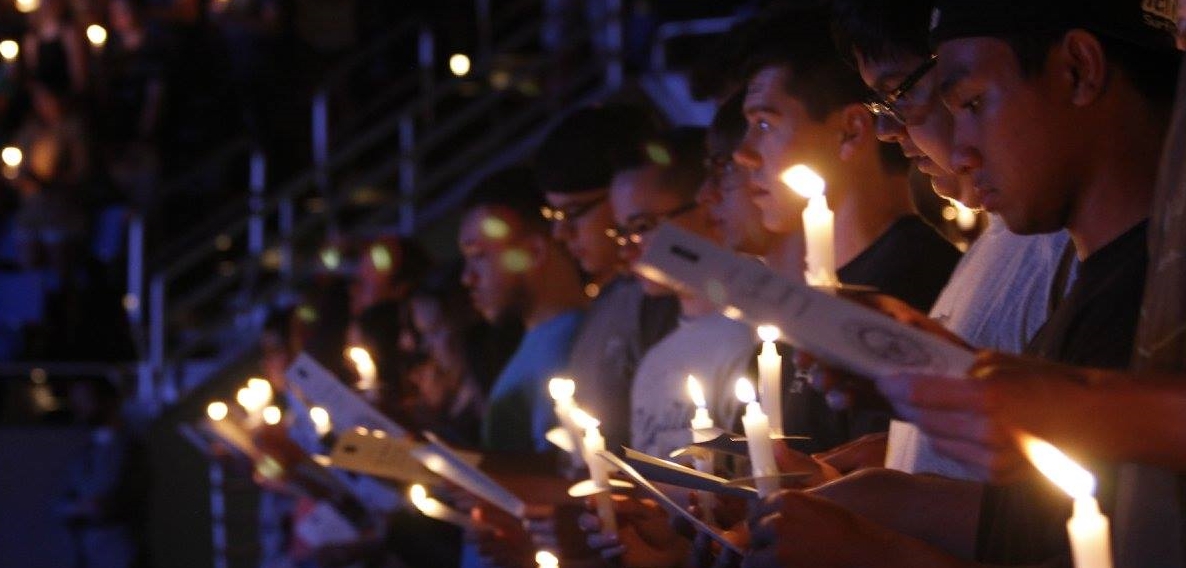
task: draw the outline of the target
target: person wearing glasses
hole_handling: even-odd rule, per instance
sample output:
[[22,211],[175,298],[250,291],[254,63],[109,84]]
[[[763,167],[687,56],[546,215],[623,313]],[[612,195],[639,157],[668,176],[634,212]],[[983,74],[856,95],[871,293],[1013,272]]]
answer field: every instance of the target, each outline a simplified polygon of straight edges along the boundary
[[[875,116],[878,137],[885,142],[898,143],[920,172],[928,175],[937,194],[976,209],[982,205],[970,177],[952,172],[952,114],[942,105],[935,77],[936,56],[931,53],[927,28],[934,0],[902,0],[891,5],[875,0],[836,0],[833,4],[833,30],[839,50],[851,57],[866,85],[872,90],[866,105]],[[974,347],[1019,354],[1049,316],[1049,310],[1073,278],[1075,263],[1065,230],[1043,235],[1021,236],[1009,231],[999,215],[990,214],[988,227],[968,249],[928,315]],[[928,472],[970,480],[970,472],[955,462],[938,456],[910,423],[894,422],[889,446],[898,451],[887,457],[886,466],[911,473]]]
[[675,327],[679,309],[677,300],[669,293],[646,295],[637,279],[625,271],[616,243],[605,234],[615,224],[609,196],[609,186],[615,170],[623,164],[638,161],[632,154],[644,152],[644,141],[653,138],[659,130],[643,108],[617,104],[583,108],[562,119],[547,135],[536,155],[536,174],[547,204],[540,212],[551,225],[553,238],[563,243],[585,272],[587,294],[595,297],[575,338],[565,375],[574,378],[579,385],[575,397],[580,406],[600,419],[608,448],[616,449],[629,441],[629,401],[619,393],[628,392],[637,364],[646,351]]
[[[871,286],[920,310],[928,311],[960,257],[960,252],[917,214],[909,197],[908,162],[897,147],[877,140],[873,118],[863,104],[867,91],[856,72],[845,63],[830,38],[830,14],[822,7],[773,11],[754,24],[752,46],[745,67],[749,78],[742,107],[748,126],[733,159],[748,172],[757,188],[754,201],[762,211],[762,223],[770,230],[800,239],[803,199],[790,191],[779,178],[784,171],[797,164],[807,164],[825,178],[828,202],[835,213],[835,262],[840,283]],[[818,419],[838,422],[837,444],[887,430],[890,419],[886,408],[853,408],[853,401],[836,398],[828,401],[839,414]],[[801,278],[802,271],[791,270],[783,276]]]

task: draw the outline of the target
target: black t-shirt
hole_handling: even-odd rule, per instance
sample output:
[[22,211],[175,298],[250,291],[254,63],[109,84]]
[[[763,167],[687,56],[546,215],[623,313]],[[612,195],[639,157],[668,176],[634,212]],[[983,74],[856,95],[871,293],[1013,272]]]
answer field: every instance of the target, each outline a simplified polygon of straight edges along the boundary
[[912,214],[900,218],[871,245],[837,271],[839,280],[846,284],[871,286],[886,294],[899,298],[924,313],[928,312],[949,278],[961,256],[960,251],[920,217]]
[[[1076,281],[1055,311],[1027,346],[1026,354],[1078,366],[1117,369],[1127,368],[1131,360],[1134,339],[1144,288],[1147,262],[1146,223],[1142,222],[1094,253],[1081,263]],[[1065,524],[1071,513],[1071,500],[1043,478],[1008,486],[988,486],[982,500],[977,557],[982,562],[1010,564],[1039,562],[1070,554]],[[1086,464],[1099,478],[1098,496],[1113,496],[1114,472],[1103,464]],[[1111,503],[1101,497],[1101,504],[1107,513]]]
[[[851,261],[838,270],[838,278],[845,284],[872,286],[881,292],[901,299],[920,311],[928,312],[961,257],[960,251],[917,215],[907,215],[898,219],[874,242]],[[809,440],[794,443],[797,450],[809,452],[823,451],[866,434],[884,431],[888,428],[890,412],[873,410],[835,411],[830,408],[822,395],[796,375],[788,353],[784,353],[783,380],[784,432],[808,436]]]

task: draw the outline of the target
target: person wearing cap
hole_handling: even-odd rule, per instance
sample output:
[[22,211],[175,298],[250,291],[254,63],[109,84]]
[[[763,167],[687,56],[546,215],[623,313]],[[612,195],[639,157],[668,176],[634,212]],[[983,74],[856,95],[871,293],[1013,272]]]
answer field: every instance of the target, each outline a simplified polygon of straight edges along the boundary
[[659,131],[644,109],[621,104],[582,108],[561,120],[547,135],[536,155],[536,175],[548,206],[541,212],[551,224],[553,237],[565,245],[587,277],[586,293],[595,297],[576,336],[564,375],[574,379],[578,386],[575,397],[579,405],[600,419],[608,448],[615,449],[628,442],[630,429],[629,401],[619,393],[628,392],[637,366],[644,353],[675,327],[679,311],[678,301],[669,293],[645,294],[637,278],[625,272],[616,243],[606,234],[614,225],[613,209],[609,199],[609,185],[616,170],[639,159],[646,142]]
[[[1082,265],[1076,284],[1026,350],[1042,359],[1085,366],[1123,368],[1129,361],[1145,275],[1145,231],[1160,148],[1168,122],[1174,70],[1179,57],[1172,47],[1172,23],[1153,2],[1062,2],[1019,4],[985,0],[980,2],[939,1],[932,17],[932,40],[938,45],[937,80],[943,101],[954,112],[953,169],[972,178],[985,208],[999,213],[1013,232],[1032,234],[1067,229]],[[751,521],[755,549],[746,565],[766,566],[803,552],[777,543],[803,531],[802,519],[829,520],[849,526],[848,548],[834,565],[861,565],[873,561],[882,566],[976,566],[815,497],[792,491],[764,504]],[[976,561],[998,564],[1036,564],[1066,559],[1065,523],[1070,504],[1038,483],[993,487],[983,499]],[[936,447],[951,456],[983,467],[999,479],[1030,473],[1019,459],[1003,461],[1005,454],[988,452],[951,435],[937,439]],[[978,406],[962,414],[951,412],[934,414],[932,434],[983,427],[974,418],[997,406]],[[1112,503],[1108,469],[1095,469],[1105,481],[1100,497],[1107,511]],[[977,378],[995,358],[985,355],[969,374]],[[924,395],[921,388],[888,389],[907,393],[904,403]],[[1047,416],[1065,413],[1047,405],[1041,412]],[[1007,437],[995,440],[997,446],[1012,446]],[[995,461],[979,463],[986,454]]]

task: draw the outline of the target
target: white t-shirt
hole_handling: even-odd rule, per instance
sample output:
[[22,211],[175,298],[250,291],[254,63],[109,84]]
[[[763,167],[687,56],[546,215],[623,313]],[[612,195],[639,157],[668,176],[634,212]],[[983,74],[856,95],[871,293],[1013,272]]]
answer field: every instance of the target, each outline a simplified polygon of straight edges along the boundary
[[631,448],[653,456],[667,459],[672,451],[692,442],[690,422],[696,408],[687,391],[685,378],[690,374],[696,376],[705,392],[710,415],[718,427],[729,430],[736,421],[742,406],[734,395],[734,384],[739,377],[746,376],[756,345],[756,336],[750,326],[718,314],[682,319],[677,328],[648,351],[639,363],[631,389]]
[[[930,316],[977,348],[990,349],[1019,354],[1047,319],[1053,278],[1069,241],[1066,231],[1043,235],[1024,236],[1011,233],[999,216],[993,215],[986,230],[966,252],[931,310]],[[912,473],[934,473],[958,479],[973,479],[971,473],[959,463],[937,454],[916,426],[895,420],[890,427],[885,467]]]

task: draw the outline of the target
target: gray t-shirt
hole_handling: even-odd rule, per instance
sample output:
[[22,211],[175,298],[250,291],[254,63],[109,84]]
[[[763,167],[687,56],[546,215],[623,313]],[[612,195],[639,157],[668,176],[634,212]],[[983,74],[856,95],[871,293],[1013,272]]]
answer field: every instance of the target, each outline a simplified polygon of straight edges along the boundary
[[747,374],[756,341],[755,333],[750,326],[718,314],[682,319],[677,328],[645,354],[639,365],[630,395],[632,414],[631,447],[650,455],[667,459],[672,451],[692,442],[690,422],[696,408],[687,392],[686,377],[690,374],[698,378],[705,392],[710,414],[717,426],[729,430],[738,418],[741,407],[733,391],[736,379]]
[[[1061,259],[1069,243],[1069,237],[1065,231],[1043,235],[1024,236],[1011,233],[998,216],[993,215],[986,230],[966,252],[931,310],[930,316],[975,347],[1019,354],[1048,317],[1052,284]],[[897,421],[891,424],[885,467],[913,473],[934,473],[958,479],[973,479],[971,473],[959,463],[937,454],[915,426]]]

